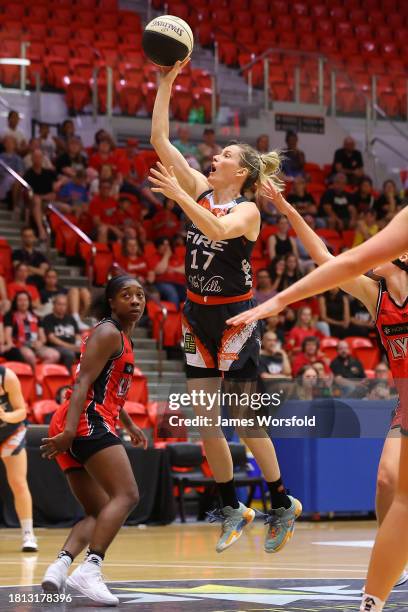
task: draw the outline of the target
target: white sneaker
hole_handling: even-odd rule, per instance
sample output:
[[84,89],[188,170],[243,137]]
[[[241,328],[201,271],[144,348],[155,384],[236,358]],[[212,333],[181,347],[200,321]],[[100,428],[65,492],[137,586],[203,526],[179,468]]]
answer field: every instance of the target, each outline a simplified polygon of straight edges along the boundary
[[68,573],[68,568],[65,562],[60,559],[56,559],[47,569],[45,573],[41,584],[44,592],[47,593],[64,593],[66,581]]
[[70,588],[75,589],[92,600],[101,604],[114,606],[119,604],[119,599],[110,592],[103,580],[100,567],[93,563],[85,561],[85,562],[78,566],[68,578],[65,584]]
[[37,541],[34,535],[30,533],[25,533],[23,536],[22,548],[22,552],[37,552],[38,548]]

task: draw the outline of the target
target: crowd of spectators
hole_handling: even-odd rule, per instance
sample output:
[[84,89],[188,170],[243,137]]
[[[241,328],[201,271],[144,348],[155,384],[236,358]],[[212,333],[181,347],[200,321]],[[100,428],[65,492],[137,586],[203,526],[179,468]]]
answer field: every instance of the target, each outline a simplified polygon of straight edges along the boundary
[[[95,242],[107,246],[113,251],[116,267],[130,273],[144,285],[148,299],[172,302],[177,309],[186,297],[184,261],[186,220],[180,208],[174,201],[156,196],[150,189],[147,176],[154,159],[153,152],[142,149],[137,138],[129,138],[122,147],[116,145],[111,135],[103,129],[96,132],[93,146],[85,148],[72,120],[67,119],[56,133],[47,123],[40,124],[32,139],[19,130],[19,113],[11,111],[1,142],[0,158],[29,183],[32,193],[28,196],[18,182],[0,167],[0,194],[17,216],[25,212],[27,225],[22,232],[22,247],[13,252],[14,278],[8,281],[0,275],[0,355],[33,363],[36,359],[70,366],[77,356],[79,335],[84,328],[83,320],[92,297],[86,288],[63,288],[58,281],[58,275],[36,243],[45,241],[47,231],[43,224],[45,205],[50,201]],[[336,289],[292,306],[279,316],[266,320],[260,378],[292,377],[297,381],[307,381],[307,394],[359,393],[359,385],[347,381],[366,378],[364,367],[356,364],[345,338],[356,335],[375,339],[374,323],[362,304]],[[375,190],[371,178],[365,174],[363,159],[352,138],[348,137],[336,152],[322,182],[320,192],[316,194],[305,154],[300,148],[298,134],[288,131],[281,174],[287,184],[287,198],[315,231],[337,231],[340,238],[347,232],[354,234],[350,246],[359,244],[380,230],[407,202],[392,180],[386,181],[380,194]],[[273,227],[262,244],[264,265],[256,268],[254,293],[257,301],[263,302],[295,282],[315,267],[300,240],[294,235],[286,218],[279,215],[271,202],[258,198],[264,228]],[[213,155],[222,151],[213,129],[205,128],[201,143],[193,142],[188,127],[180,126],[174,144],[192,167],[208,173]],[[327,337],[339,338],[337,358],[329,360],[320,343]],[[261,153],[270,150],[269,135],[261,134],[254,144]]]

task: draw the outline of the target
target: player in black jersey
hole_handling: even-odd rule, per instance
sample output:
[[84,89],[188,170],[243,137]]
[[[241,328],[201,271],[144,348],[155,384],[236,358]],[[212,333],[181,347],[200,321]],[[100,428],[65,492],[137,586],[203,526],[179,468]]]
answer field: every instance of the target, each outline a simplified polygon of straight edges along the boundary
[[[217,398],[223,380],[223,392],[249,397],[255,390],[260,346],[260,334],[258,324],[236,328],[226,325],[225,320],[251,307],[254,303],[252,296],[252,274],[250,257],[261,226],[260,214],[255,203],[247,201],[241,194],[250,188],[257,189],[265,179],[271,179],[281,187],[278,177],[280,158],[276,151],[261,155],[249,145],[235,144],[225,147],[219,155],[215,155],[208,178],[190,167],[182,155],[169,141],[168,110],[173,82],[184,65],[179,62],[168,72],[163,72],[153,111],[151,141],[162,162],[150,177],[154,190],[178,202],[190,221],[187,230],[186,260],[187,298],[183,314],[184,349],[189,393],[203,391]],[[205,405],[194,406],[197,415],[213,417],[213,426],[200,428],[206,455],[219,489],[223,511],[217,515],[223,522],[221,536],[216,548],[219,553],[232,545],[240,536],[245,525],[253,520],[255,512],[238,501],[234,484],[231,453],[221,429],[215,425],[218,421],[214,408],[210,414]],[[271,511],[267,518],[268,528],[265,543],[266,552],[278,552],[293,535],[295,519],[301,514],[301,503],[288,495],[283,484],[273,444],[263,428],[237,431],[254,455],[268,484],[271,496]],[[235,412],[241,407],[236,403],[229,408]]]
[[24,422],[26,415],[26,407],[19,381],[16,374],[9,368],[0,365],[0,458],[4,464],[8,482],[13,494],[16,511],[21,525],[23,542],[22,547],[22,552],[37,552],[37,543],[33,532],[32,501],[27,482],[27,457],[25,445],[26,428]]

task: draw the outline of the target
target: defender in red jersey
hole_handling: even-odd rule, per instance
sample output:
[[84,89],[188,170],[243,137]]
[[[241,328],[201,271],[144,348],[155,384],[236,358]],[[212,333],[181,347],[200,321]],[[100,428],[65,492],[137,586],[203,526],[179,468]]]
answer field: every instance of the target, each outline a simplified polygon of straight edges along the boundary
[[[138,501],[138,489],[127,454],[116,432],[116,428],[119,418],[129,434],[134,445],[146,447],[146,440],[141,430],[134,425],[123,408],[132,379],[134,364],[133,347],[131,337],[134,327],[142,315],[145,305],[144,290],[137,281],[128,275],[114,277],[108,282],[105,292],[103,307],[98,314],[101,319],[84,341],[72,391],[66,401],[57,410],[50,423],[49,438],[45,438],[41,447],[44,457],[50,459],[55,458],[65,473],[73,493],[84,508],[85,517],[73,527],[56,561],[49,566],[43,578],[42,585],[45,592],[62,593],[66,584],[100,604],[117,605],[119,600],[107,588],[101,577],[101,565],[106,551],[128,515]],[[69,568],[73,560],[88,543],[89,548],[86,560],[67,578]]]
[[[388,541],[393,540],[391,520],[400,519],[400,528],[408,529],[408,522],[397,515],[405,504],[404,514],[408,503],[408,483],[404,475],[407,470],[404,466],[408,466],[408,448],[404,451],[408,433],[408,276],[407,254],[398,259],[378,266],[373,271],[376,276],[382,277],[382,281],[378,282],[366,276],[360,276],[339,285],[343,290],[357,298],[364,304],[375,321],[387,354],[395,385],[399,392],[399,404],[393,415],[390,431],[384,445],[377,478],[376,505],[377,518],[381,532],[384,526],[388,527]],[[286,215],[297,235],[313,260],[320,266],[334,258],[321,239],[307,224],[299,214],[283,197],[270,182],[263,190],[264,195],[271,199],[281,214]],[[399,558],[399,572],[404,568],[407,560],[406,550],[401,550],[399,543],[395,541],[395,546],[386,550],[383,545],[381,552],[390,564],[392,555]],[[388,572],[380,553],[375,558],[376,583],[380,584],[379,576]],[[382,610],[382,602],[386,597],[383,591],[377,590],[373,612]],[[371,566],[363,602],[372,597],[374,580],[370,582]],[[408,575],[404,570],[397,580],[394,572],[394,578],[390,585],[399,586],[408,580]],[[247,320],[245,313],[242,318],[238,318],[237,323]],[[400,529],[396,535],[397,541],[402,533]],[[403,434],[403,444],[399,433]]]
[[[260,333],[258,324],[244,325],[237,329],[227,324],[226,319],[253,306],[251,255],[260,230],[261,220],[257,205],[241,195],[249,190],[257,191],[267,178],[274,180],[277,186],[282,187],[279,177],[280,157],[277,151],[262,154],[245,143],[230,144],[214,157],[208,177],[189,166],[185,158],[169,140],[169,107],[172,85],[184,64],[177,63],[168,73],[163,69],[153,111],[151,141],[162,163],[158,163],[158,170],[152,169],[149,179],[153,184],[153,189],[178,203],[188,218],[185,267],[188,289],[183,315],[183,330],[188,392],[192,395],[204,392],[217,398],[220,392],[237,398],[244,393],[250,399],[256,391],[257,374],[260,346]],[[237,428],[237,432],[251,450],[263,473],[270,492],[271,508],[265,518],[267,526],[264,548],[266,552],[279,552],[292,537],[296,518],[301,514],[302,507],[298,500],[288,495],[283,484],[273,443],[264,428],[255,426],[251,428]],[[232,456],[221,427],[200,428],[206,454],[220,493],[222,510],[211,517],[223,521],[222,532],[216,548],[217,552],[223,552],[240,537],[244,527],[254,519],[255,512],[238,501],[234,482]],[[193,408],[198,416],[208,416],[207,408],[203,403]],[[239,401],[231,400],[229,409],[235,416],[242,407]],[[211,407],[213,423],[218,423],[220,405]]]

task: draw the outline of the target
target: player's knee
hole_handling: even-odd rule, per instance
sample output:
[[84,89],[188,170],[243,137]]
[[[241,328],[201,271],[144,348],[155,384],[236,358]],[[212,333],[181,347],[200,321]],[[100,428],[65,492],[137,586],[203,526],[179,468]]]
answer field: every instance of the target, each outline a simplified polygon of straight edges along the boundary
[[14,495],[18,497],[19,496],[24,494],[28,491],[28,487],[26,479],[22,477],[14,477],[8,479],[8,483]]
[[387,467],[381,467],[379,470],[377,480],[377,496],[385,496],[394,495],[396,488],[397,480],[396,482],[396,477],[391,470]]
[[135,484],[135,486],[126,491],[126,492],[124,496],[124,500],[126,504],[129,511],[133,510],[138,504],[140,499],[139,492],[137,487]]

